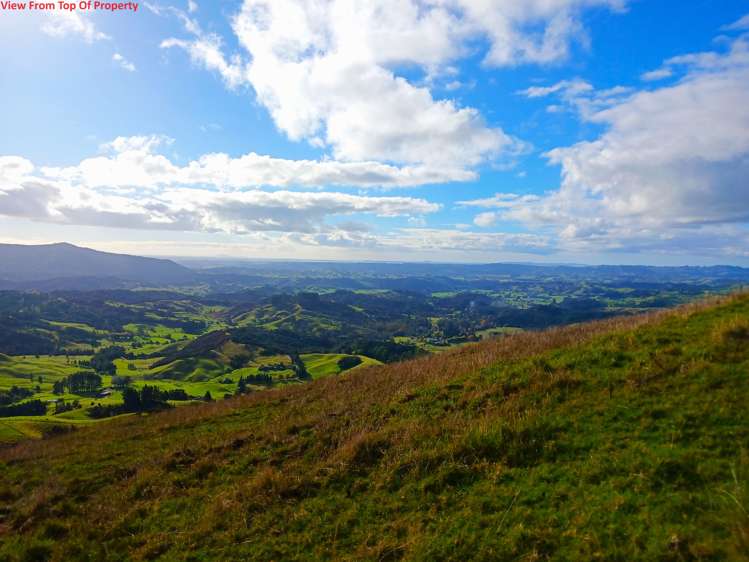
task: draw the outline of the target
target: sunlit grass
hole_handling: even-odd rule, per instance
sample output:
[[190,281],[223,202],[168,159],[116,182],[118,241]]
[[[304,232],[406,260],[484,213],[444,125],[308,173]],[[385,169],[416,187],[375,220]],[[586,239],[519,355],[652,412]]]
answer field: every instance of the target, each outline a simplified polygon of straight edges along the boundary
[[743,295],[659,313],[502,337],[402,363],[354,370],[345,376],[325,376],[311,383],[147,416],[129,416],[42,441],[27,441],[0,453],[0,559],[22,559],[42,555],[57,560],[93,559],[242,560],[337,559],[360,560],[741,560],[749,558],[746,515],[749,468],[749,347],[745,342],[749,297]]

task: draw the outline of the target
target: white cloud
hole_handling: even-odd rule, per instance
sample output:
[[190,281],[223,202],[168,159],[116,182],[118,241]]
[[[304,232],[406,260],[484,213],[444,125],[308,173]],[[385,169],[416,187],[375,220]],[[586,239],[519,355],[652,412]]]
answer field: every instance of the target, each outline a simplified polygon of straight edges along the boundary
[[511,65],[523,62],[550,63],[567,57],[571,41],[584,40],[579,12],[593,6],[622,10],[624,0],[534,0],[521,3],[508,0],[447,0],[420,2],[413,0],[332,0],[317,2],[294,0],[246,0],[233,21],[233,28],[249,59],[225,56],[220,39],[190,26],[194,39],[166,39],[161,46],[185,48],[193,61],[219,73],[231,88],[250,84],[259,102],[269,111],[277,127],[290,138],[329,148],[338,160],[376,160],[413,164],[471,166],[505,155],[514,156],[524,146],[498,127],[488,125],[476,109],[461,106],[450,100],[436,99],[425,85],[418,86],[393,71],[403,65],[421,68],[427,76],[439,75],[442,68],[450,68],[452,62],[468,55],[477,39],[488,39],[490,46],[485,62],[490,65]]
[[722,27],[721,29],[725,31],[740,31],[749,30],[749,14],[747,14],[742,17],[736,21],[728,25]]
[[469,232],[461,230],[418,228],[408,228],[377,238],[378,244],[387,247],[396,247],[408,252],[416,253],[425,251],[462,253],[463,252],[481,252],[487,254],[502,252],[511,253],[526,253],[531,254],[546,253],[551,250],[549,237],[535,234],[491,232]]
[[25,158],[14,156],[0,156],[0,185],[6,185],[15,183],[20,179],[32,173],[34,169],[33,164]]
[[516,209],[528,205],[532,205],[541,200],[541,197],[534,195],[521,195],[510,193],[497,193],[493,197],[475,200],[463,201],[458,203],[459,206],[468,207],[476,207],[502,209],[499,211],[489,211],[480,213],[475,216],[473,221],[475,225],[483,228],[487,228],[493,226],[498,222],[503,219],[508,210]]
[[673,70],[669,68],[660,68],[655,70],[643,73],[640,78],[644,81],[656,81],[671,77],[673,74]]
[[563,80],[550,86],[534,86],[517,92],[518,94],[531,99],[538,98],[544,98],[554,95],[560,99],[563,104],[551,104],[545,109],[550,113],[558,113],[569,110],[579,113],[585,118],[589,117],[595,112],[619,102],[633,92],[632,88],[619,86],[602,90],[597,90],[588,82],[579,78],[571,80]]
[[109,142],[101,144],[100,148],[103,151],[110,151],[115,153],[136,152],[141,152],[150,153],[158,147],[165,144],[168,145],[173,143],[174,139],[164,135],[137,135],[135,136],[120,136]]
[[[397,230],[387,234],[381,234],[342,228],[331,228],[324,232],[306,233],[295,232],[287,233],[264,231],[252,232],[239,237],[215,235],[208,239],[194,238],[178,242],[170,240],[113,240],[105,242],[86,238],[75,239],[77,244],[102,250],[144,255],[226,258],[237,259],[243,257],[268,258],[271,247],[273,257],[281,259],[322,259],[451,260],[463,262],[484,262],[505,259],[538,259],[549,255],[547,238],[530,235],[510,235],[498,233],[466,233],[448,229],[428,229],[414,228]],[[35,239],[39,243],[51,242],[57,239]],[[7,239],[5,243],[13,243],[14,239]]]
[[[684,76],[675,84],[657,89],[617,95],[585,97],[586,103],[577,105],[582,118],[605,127],[606,131],[596,139],[549,152],[550,162],[562,165],[562,188],[536,201],[519,202],[502,211],[502,218],[518,220],[528,225],[556,228],[562,244],[568,247],[591,245],[636,251],[642,248],[723,250],[746,239],[746,225],[749,220],[749,100],[749,48],[748,38],[740,37],[731,44],[728,52],[706,52],[675,57],[666,62],[666,67],[679,66],[685,70]],[[513,199],[499,195],[499,203]],[[481,217],[480,222],[488,222],[490,217]]]
[[149,136],[120,137],[101,147],[107,154],[85,159],[75,166],[65,167],[46,167],[41,170],[46,179],[74,182],[92,188],[129,189],[135,188],[150,189],[172,186],[206,186],[222,190],[236,190],[265,186],[282,188],[301,187],[343,186],[365,188],[381,187],[385,188],[408,187],[454,181],[467,181],[475,178],[475,174],[468,170],[421,166],[395,166],[373,161],[345,162],[330,160],[289,160],[251,153],[234,158],[222,153],[205,154],[183,166],[178,166],[165,156],[157,152],[159,146],[173,142],[169,137],[153,135]]
[[136,68],[134,64],[118,53],[114,53],[112,59],[114,62],[118,63],[120,67],[129,72],[135,72]]
[[187,2],[188,8],[188,12],[191,13],[198,11],[198,4],[193,0],[188,0]]
[[91,20],[77,11],[70,11],[56,10],[47,12],[48,18],[41,28],[44,33],[51,36],[56,37],[78,36],[82,38],[85,42],[90,43],[97,41],[111,39],[108,35],[98,30]]
[[[407,197],[369,197],[336,192],[248,191],[223,192],[207,189],[168,187],[148,192],[136,191],[122,195],[103,184],[100,188],[91,187],[74,174],[51,174],[48,168],[40,176],[31,162],[21,157],[0,157],[0,215],[64,224],[116,227],[149,230],[163,230],[244,234],[261,231],[323,233],[333,230],[325,224],[327,217],[366,214],[383,217],[418,216],[437,211],[440,206],[422,199]],[[115,145],[148,143],[114,141]]]
[[222,42],[219,36],[211,33],[194,40],[189,41],[172,38],[164,40],[160,43],[161,48],[169,48],[178,47],[187,51],[193,63],[220,74],[228,87],[234,89],[245,83],[246,79],[244,65],[237,56],[228,62],[222,52]]
[[553,63],[569,58],[571,43],[575,42],[587,45],[588,39],[580,17],[580,12],[585,8],[600,7],[622,12],[628,3],[624,0],[529,0],[521,2],[514,0],[457,0],[453,3],[464,11],[464,17],[470,26],[484,34],[490,40],[490,48],[485,59],[486,64],[501,66],[511,66],[523,63]]
[[480,227],[489,227],[494,225],[500,218],[499,213],[493,212],[483,212],[475,216],[474,220],[474,224]]
[[502,209],[515,207],[519,205],[527,204],[536,202],[540,200],[540,196],[528,194],[523,195],[512,193],[500,193],[488,198],[463,201],[459,202],[458,205],[471,207],[498,208]]
[[[685,68],[694,70],[698,69],[714,71],[723,68],[733,68],[749,65],[749,44],[744,36],[731,42],[729,54],[723,54],[713,51],[676,56],[666,60],[660,68],[643,74],[641,78],[646,81],[654,81],[673,76],[677,70]],[[724,29],[741,29],[735,26],[749,17],[749,15]]]
[[570,95],[578,95],[582,93],[593,91],[593,86],[584,80],[578,79],[572,80],[564,80],[550,86],[538,86],[532,87],[519,91],[518,94],[530,98],[534,98],[545,97],[558,92],[562,91]]
[[410,227],[383,234],[352,230],[332,229],[328,231],[308,233],[300,232],[291,233],[284,238],[295,243],[322,249],[326,247],[356,248],[358,253],[368,251],[376,255],[420,257],[448,256],[459,261],[475,261],[503,255],[519,254],[532,255],[546,254],[551,250],[548,237],[531,234],[515,234],[491,232],[477,233],[454,229],[416,228]]

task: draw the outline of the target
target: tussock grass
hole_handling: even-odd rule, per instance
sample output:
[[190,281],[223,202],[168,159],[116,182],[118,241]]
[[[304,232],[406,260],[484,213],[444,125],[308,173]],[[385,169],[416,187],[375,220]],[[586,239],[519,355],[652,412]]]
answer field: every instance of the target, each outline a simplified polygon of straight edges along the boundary
[[716,560],[747,558],[747,490],[749,435],[748,347],[743,340],[749,312],[749,296],[740,294],[651,314],[515,335],[397,364],[356,369],[341,377],[326,377],[311,383],[142,417],[132,416],[46,440],[24,443],[0,452],[0,559],[103,560],[160,559],[170,560],[303,559],[397,560],[495,559]]

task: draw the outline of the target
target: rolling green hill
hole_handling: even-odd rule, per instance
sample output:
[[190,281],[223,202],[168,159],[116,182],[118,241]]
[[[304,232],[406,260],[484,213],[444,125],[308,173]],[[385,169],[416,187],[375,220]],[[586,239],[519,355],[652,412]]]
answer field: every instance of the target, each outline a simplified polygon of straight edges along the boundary
[[327,560],[746,560],[749,552],[749,297],[745,294],[662,313],[583,324],[542,332],[529,332],[461,347],[441,354],[320,379],[310,383],[142,417],[131,416],[0,451],[0,560]]

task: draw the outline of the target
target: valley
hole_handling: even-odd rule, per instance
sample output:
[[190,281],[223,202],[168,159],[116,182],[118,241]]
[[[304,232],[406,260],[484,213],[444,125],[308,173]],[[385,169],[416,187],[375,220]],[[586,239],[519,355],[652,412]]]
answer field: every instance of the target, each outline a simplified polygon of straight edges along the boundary
[[[0,450],[0,560],[259,560],[382,559],[742,560],[749,556],[746,539],[748,492],[747,369],[749,346],[749,297],[744,293],[648,314],[624,316],[543,331],[527,331],[386,365],[351,369],[344,376],[323,376],[306,384],[279,385],[270,390],[152,414],[120,416],[105,423],[75,425],[75,430]],[[327,355],[306,356],[308,370],[329,368]],[[49,368],[67,369],[60,358],[48,361]]]
[[[185,267],[169,261],[105,254],[65,244],[31,248],[24,259],[24,247],[0,248],[0,253],[12,261],[30,264],[15,271],[16,282],[27,288],[0,290],[0,446],[125,416],[183,407],[310,382],[320,377],[337,376],[374,366],[442,352],[476,342],[552,327],[668,308],[713,294],[735,290],[749,279],[748,271],[737,268],[627,268],[505,265],[470,266],[413,264],[253,263]],[[77,260],[86,277],[71,277],[64,260]]]

